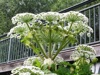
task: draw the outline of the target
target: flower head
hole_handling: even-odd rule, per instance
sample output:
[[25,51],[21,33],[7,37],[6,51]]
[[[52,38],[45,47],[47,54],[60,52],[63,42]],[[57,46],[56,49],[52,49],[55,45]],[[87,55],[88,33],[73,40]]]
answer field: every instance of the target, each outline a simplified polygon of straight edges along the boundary
[[43,64],[43,60],[39,57],[31,57],[29,58],[24,61],[24,65],[27,66],[33,66],[37,63]]
[[31,75],[31,73],[30,72],[27,72],[23,73],[19,73],[19,75]]
[[44,73],[41,69],[40,71],[40,68],[33,66],[20,66],[22,67],[18,67],[12,70],[11,73],[17,75],[15,74],[22,75],[20,74],[25,75],[29,75],[33,74],[40,75],[44,75]]
[[28,34],[29,30],[26,24],[20,24],[12,28],[8,34],[6,35],[9,36],[12,38],[15,37],[17,38],[21,38],[21,36],[26,36]]
[[49,65],[50,66],[54,63],[52,59],[51,58],[47,58],[46,60],[45,58],[43,65]]
[[35,15],[31,13],[20,13],[18,14],[13,17],[12,18],[12,23],[15,24],[19,22],[22,23],[27,23],[31,21],[35,18]]
[[62,15],[62,19],[66,21],[71,22],[82,21],[86,23],[88,23],[88,18],[84,15],[83,14],[76,11],[71,11],[69,12],[63,13]]
[[47,13],[43,12],[41,13],[36,15],[37,17],[37,19],[45,20],[47,22],[45,23],[50,23],[50,22],[54,23],[58,23],[57,22],[60,18],[60,14],[57,12],[45,12]]
[[90,46],[86,45],[79,45],[79,47],[78,45],[73,53],[72,52],[71,58],[75,60],[80,59],[78,58],[83,57],[87,59],[94,59],[96,56],[94,48]]

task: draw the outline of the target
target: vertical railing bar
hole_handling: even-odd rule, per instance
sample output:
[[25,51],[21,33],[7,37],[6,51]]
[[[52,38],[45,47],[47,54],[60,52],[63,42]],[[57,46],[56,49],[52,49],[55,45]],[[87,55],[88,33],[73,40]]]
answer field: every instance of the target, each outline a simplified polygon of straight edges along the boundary
[[[23,46],[22,44],[23,50],[25,53],[24,49],[25,50],[24,44]],[[20,58],[24,58],[24,53],[23,56]]]
[[80,44],[82,44],[82,37],[80,35]]
[[[22,51],[23,53],[24,51],[24,44],[22,44]],[[20,58],[23,58],[24,57],[24,52],[23,54],[23,56],[22,54]]]
[[[4,60],[2,57],[0,60],[0,63],[5,61]],[[1,54],[3,54],[3,51],[0,47],[1,51]],[[0,42],[2,44],[4,42]]]
[[100,5],[99,4],[98,9],[99,21],[98,19],[99,22],[99,42],[100,40]]
[[14,44],[15,40],[14,39],[16,38],[13,38],[13,42],[12,47],[14,49],[11,49],[15,52],[12,54],[12,60],[16,60],[15,59],[16,54],[14,53],[16,53]]
[[[20,44],[20,49],[21,51],[19,51],[19,60],[22,56],[22,52],[21,54],[22,49],[23,51],[22,47],[23,49],[22,44],[23,43],[19,42]],[[20,41],[20,40],[19,39],[19,41]]]
[[[17,46],[17,48],[15,50],[18,55],[19,47],[20,47],[18,41],[17,37],[15,40],[15,42]],[[17,60],[17,57],[20,55],[16,56],[15,55],[15,60]],[[21,50],[21,49],[20,48],[20,50]]]
[[[10,40],[9,39],[11,38],[8,39],[4,42],[7,42],[7,46],[5,51],[8,53],[9,46]],[[7,61],[8,57],[6,53],[6,60],[4,61]],[[8,48],[7,49],[7,47],[8,47]]]
[[[16,39],[15,37],[14,42],[15,44],[16,42],[16,45],[18,46],[17,37]],[[14,60],[16,60],[18,55],[15,54],[14,56]],[[18,53],[18,47],[17,47],[17,50],[15,49],[13,49],[17,52],[15,53]],[[14,46],[14,48],[15,48],[15,47]]]
[[13,47],[14,49],[13,42],[13,38],[12,41],[12,46],[11,50],[12,48],[11,56],[11,60],[13,60],[13,58],[14,54],[12,52],[14,51]]
[[[4,58],[1,58],[1,62],[5,62]],[[4,44],[5,41],[4,41],[2,42],[0,43],[3,44]],[[4,51],[5,52],[3,49],[2,51],[2,55]]]
[[[86,34],[84,34],[84,44],[86,44]],[[86,16],[86,11],[88,10],[84,11],[84,15]]]
[[19,59],[22,58],[22,54],[24,54],[20,51],[24,51],[23,50],[22,44],[19,39],[18,41],[20,45],[20,50],[18,50],[19,58],[18,56]]
[[29,48],[29,56],[31,56],[31,50]]
[[[12,54],[14,55],[12,57],[13,59],[11,60],[15,60],[15,55],[17,54]],[[17,47],[13,47],[13,49],[14,53],[16,53],[16,52],[15,48]],[[16,40],[13,40],[15,39],[17,38],[15,38],[12,40],[15,42]]]
[[21,51],[20,51],[21,49],[22,51],[22,42],[21,44],[20,40],[18,40],[20,47],[20,49],[18,53],[19,55],[18,59],[19,58],[20,58],[22,54],[21,55]]
[[[17,53],[18,48],[16,47],[18,46],[14,47],[14,51],[15,51],[16,54],[14,56],[13,54],[13,60],[16,60],[16,56],[17,56],[19,55],[16,55]],[[13,40],[15,44],[16,43],[17,46],[18,44],[17,43],[17,38],[14,38]]]
[[[91,9],[89,9],[89,25],[91,28]],[[89,37],[89,44],[91,41],[91,37]]]
[[[1,58],[1,62],[5,62],[4,58]],[[6,52],[4,50],[2,50],[2,54]],[[4,44],[5,41],[1,42],[1,44]],[[3,49],[1,48],[1,49]]]
[[9,38],[5,41],[7,42],[6,53],[7,51],[6,58],[5,62],[7,62],[8,58],[8,53],[10,40],[9,39],[11,38]]
[[8,53],[8,57],[7,64],[9,62],[10,58],[11,46],[12,38],[8,38],[10,39],[9,43],[9,47],[8,51],[9,49]]
[[[79,40],[80,38],[80,43],[78,44],[82,44],[82,37],[80,35],[79,38],[80,36]],[[82,12],[81,11],[81,13],[82,13]]]
[[96,34],[95,23],[95,7],[93,8],[94,14],[94,43],[96,40]]
[[17,60],[18,58],[22,53],[18,52],[21,50],[21,47],[19,39],[16,39],[16,42],[18,47],[16,51],[19,56],[16,57]]
[[16,57],[16,59],[19,59],[19,57],[21,55],[20,51],[21,49],[21,45],[19,39],[16,39],[16,41],[18,45],[19,48],[16,50],[18,55],[19,55],[19,56]]
[[[5,40],[4,40],[3,44],[7,43],[7,45],[3,51],[3,52],[7,52],[9,48],[9,43],[8,45],[9,40],[7,39]],[[3,58],[3,62],[7,62],[8,58],[7,54],[9,53],[5,54],[5,61]],[[8,47],[8,48],[7,49],[7,47]],[[3,54],[3,53],[2,52],[2,54]]]

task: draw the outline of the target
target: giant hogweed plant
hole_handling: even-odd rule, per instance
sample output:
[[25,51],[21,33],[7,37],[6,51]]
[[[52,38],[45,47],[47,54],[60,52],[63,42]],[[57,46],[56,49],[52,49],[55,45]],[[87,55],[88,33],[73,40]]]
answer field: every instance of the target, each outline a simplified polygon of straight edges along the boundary
[[[57,56],[61,50],[68,46],[68,44],[73,44],[77,42],[77,38],[75,38],[79,35],[80,36],[84,36],[82,35],[87,34],[88,37],[92,35],[90,34],[94,32],[93,31],[92,28],[88,26],[88,18],[84,15],[78,12],[74,11],[70,11],[70,12],[63,13],[53,12],[44,12],[39,14],[25,13],[20,13],[12,17],[12,23],[16,25],[16,26],[13,27],[8,34],[11,38],[16,38],[21,39],[21,42],[25,44],[25,45],[33,50],[33,52],[38,56],[27,59],[24,63],[25,66],[15,68],[12,72],[15,75],[72,75],[82,75],[77,73],[81,72],[79,70],[78,72],[75,66],[76,65],[78,65],[79,68],[81,68],[82,64],[79,65],[78,63],[82,61],[79,60],[83,60],[82,58],[86,59],[86,62],[84,59],[84,63],[87,64],[91,62],[87,61],[88,58],[90,61],[91,52],[95,57],[95,53],[93,49],[89,46],[85,46],[83,45],[79,47],[84,47],[84,49],[78,48],[80,49],[76,50],[78,52],[73,53],[71,57],[71,58],[76,55],[75,54],[80,55],[81,51],[83,53],[82,56],[76,56],[80,58],[78,58],[75,64],[73,64],[73,65],[67,62],[64,62],[63,58]],[[71,69],[66,69],[66,68],[69,64],[70,68]],[[85,57],[86,55],[86,53],[89,58]],[[76,57],[75,58],[76,60]],[[90,65],[89,66],[90,68]]]

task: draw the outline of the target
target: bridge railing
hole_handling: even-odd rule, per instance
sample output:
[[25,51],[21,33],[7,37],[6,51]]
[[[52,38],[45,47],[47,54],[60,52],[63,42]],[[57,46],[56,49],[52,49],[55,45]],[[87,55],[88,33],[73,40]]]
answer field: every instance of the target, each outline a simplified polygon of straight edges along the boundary
[[6,38],[0,41],[0,63],[8,63],[13,61],[20,60],[24,58],[26,58],[34,55],[34,54],[32,50],[28,48],[20,42],[21,41],[15,38]]
[[[77,37],[78,41],[77,43],[73,45],[69,45],[69,48],[73,47],[79,44],[92,44],[99,43],[100,41],[100,1],[98,4],[92,5],[83,9],[79,10],[79,12],[80,12],[87,16],[89,20],[88,26],[89,24],[90,28],[91,26],[94,32],[91,34],[91,37],[87,37],[87,34],[85,34],[85,35],[81,37],[79,36]],[[65,10],[60,11],[61,13],[66,12],[69,10],[67,9]],[[78,9],[74,9],[72,10],[76,10]],[[80,5],[79,7],[81,7]],[[95,1],[96,0],[94,0],[94,1]],[[68,47],[67,46],[67,48],[68,48]]]
[[79,11],[86,15],[89,19],[89,26],[92,27],[94,32],[92,32],[94,33],[90,35],[92,36],[88,38],[88,36],[87,38],[85,34],[83,37],[80,37],[80,45],[82,43],[83,44],[88,43],[92,43],[99,42],[100,40],[100,2],[99,4],[93,5],[84,9],[83,9]]
[[[35,55],[32,50],[28,48],[20,42],[20,40],[13,38],[6,38],[5,39],[4,37],[7,35],[6,34],[2,36],[0,36],[1,41],[0,39],[0,63],[8,63],[14,61],[19,60]],[[80,41],[74,45],[68,45],[70,46],[66,48],[70,48],[76,45],[81,44],[92,44],[100,42],[100,3],[97,4],[93,5],[83,9],[79,10],[81,12],[86,15],[89,19],[89,26],[90,26],[92,27],[94,31],[90,38],[87,37],[86,34],[82,37],[78,37],[76,38]],[[86,3],[89,4],[88,2],[90,2],[90,3],[94,1],[97,1],[95,0],[88,0],[83,2],[79,4],[77,4],[77,5],[67,9],[60,11],[60,13],[65,12],[67,12],[71,10],[75,10],[79,8],[77,7],[80,7],[84,5],[86,5]],[[4,38],[3,40],[2,38]],[[75,8],[76,6],[76,9]]]

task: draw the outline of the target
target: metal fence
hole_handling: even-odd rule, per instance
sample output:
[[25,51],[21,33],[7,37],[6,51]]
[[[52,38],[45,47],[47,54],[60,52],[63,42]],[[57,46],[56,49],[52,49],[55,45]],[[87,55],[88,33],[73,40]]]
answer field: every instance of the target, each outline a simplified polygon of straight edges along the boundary
[[0,42],[0,63],[9,63],[9,62],[18,60],[29,57],[34,55],[34,54],[32,50],[28,48],[20,42],[21,41],[15,38],[7,38],[1,41]]
[[100,41],[100,3],[95,5],[94,5],[84,9],[83,9],[79,11],[86,15],[89,19],[89,26],[93,28],[94,31],[92,35],[91,33],[91,37],[88,38],[85,34],[82,38],[81,36],[79,42],[81,44],[91,43],[95,43],[99,41]]
[[[7,63],[13,61],[19,60],[25,58],[35,55],[32,50],[28,48],[20,42],[20,40],[13,38],[4,38],[6,39],[2,39],[0,42],[0,63]],[[84,44],[88,43],[88,44],[92,43],[96,43],[100,41],[100,2],[99,4],[93,5],[79,11],[86,15],[89,19],[89,26],[91,26],[93,28],[94,32],[91,36],[91,37],[88,38],[85,34],[83,37],[78,37],[79,41],[77,44],[74,45],[80,44]],[[66,12],[70,10],[64,11],[66,10],[60,12]],[[4,37],[5,36],[0,36],[0,37]],[[71,47],[73,46],[72,44]],[[92,1],[94,0],[90,0]]]
[[[79,12],[80,12],[87,16],[89,20],[88,24],[91,28],[92,26],[93,31],[94,31],[91,35],[91,37],[87,37],[87,34],[86,34],[83,36],[82,37],[78,36],[77,38],[78,42],[77,43],[73,45],[69,45],[69,47],[66,47],[64,50],[71,48],[72,48],[77,45],[80,44],[91,44],[89,45],[93,44],[98,43],[100,42],[100,3],[93,5],[83,9],[79,10]],[[62,13],[63,12],[67,12],[65,10],[63,11],[60,12]]]

